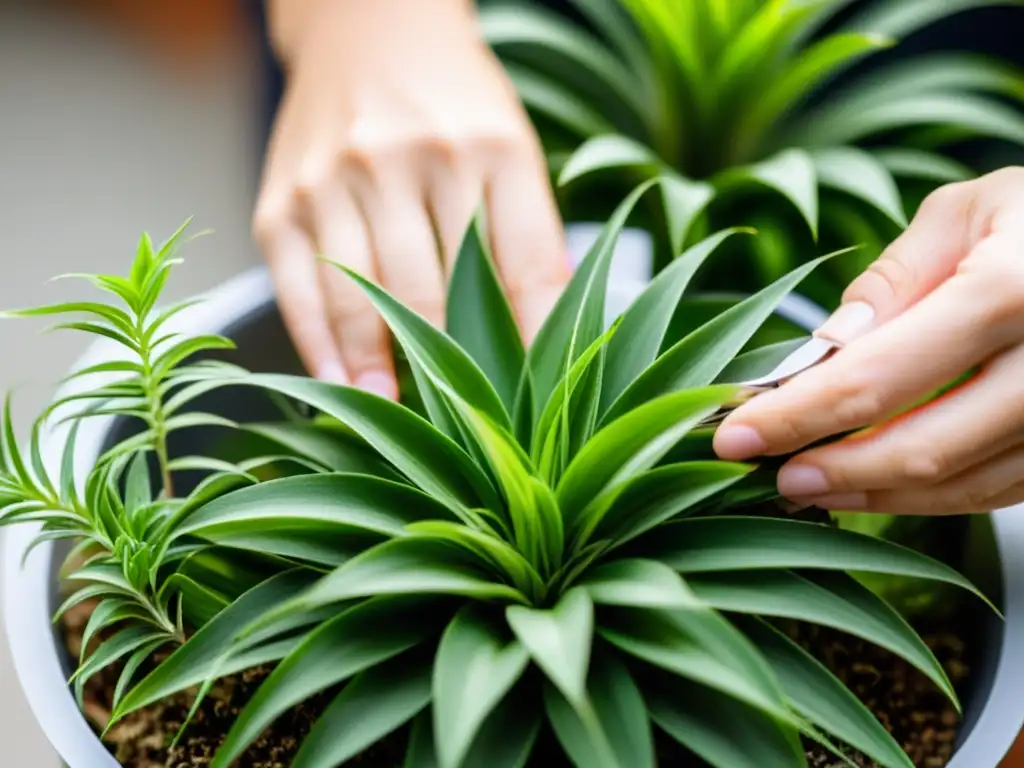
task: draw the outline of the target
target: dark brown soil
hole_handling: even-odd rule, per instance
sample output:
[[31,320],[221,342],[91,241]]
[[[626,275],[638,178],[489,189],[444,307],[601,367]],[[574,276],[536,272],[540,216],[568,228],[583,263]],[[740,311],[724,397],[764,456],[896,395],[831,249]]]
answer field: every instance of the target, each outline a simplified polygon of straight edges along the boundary
[[[952,756],[959,720],[956,710],[924,675],[888,652],[837,632],[800,623],[787,627],[790,635],[820,658],[869,707],[903,747],[918,768],[944,768]],[[177,747],[169,748],[193,702],[193,692],[183,694],[127,717],[108,733],[107,744],[119,762],[127,768],[193,768],[207,765],[237,714],[270,670],[253,669],[214,685]],[[287,768],[307,732],[334,692],[330,691],[297,707],[277,721],[236,763],[245,768]],[[926,632],[925,639],[940,660],[954,685],[959,687],[968,675],[963,641],[947,631]],[[116,671],[109,670],[96,676],[86,687],[85,714],[98,731],[108,722]],[[400,733],[369,750],[353,762],[375,768],[401,768],[406,735]],[[661,768],[699,768],[702,762],[659,733],[658,752]],[[68,612],[64,620],[68,650],[77,657],[83,628],[94,605],[88,603]],[[844,768],[847,764],[815,744],[807,742],[809,768]],[[851,749],[847,757],[859,768],[875,768],[875,763]],[[557,760],[544,759],[544,766],[559,764]]]

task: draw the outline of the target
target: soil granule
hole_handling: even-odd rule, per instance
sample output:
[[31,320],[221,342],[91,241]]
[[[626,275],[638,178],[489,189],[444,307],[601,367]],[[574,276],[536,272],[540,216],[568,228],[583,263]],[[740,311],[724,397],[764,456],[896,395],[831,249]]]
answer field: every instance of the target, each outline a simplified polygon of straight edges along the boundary
[[[829,629],[794,622],[785,628],[792,638],[811,651],[861,699],[898,741],[918,768],[944,768],[953,755],[959,722],[955,709],[929,679],[901,659],[873,645]],[[116,758],[125,768],[195,768],[209,765],[232,722],[270,670],[264,666],[227,678],[214,685],[176,746],[170,747],[193,702],[193,692],[184,693],[132,714],[112,728],[105,741]],[[306,702],[279,718],[235,764],[248,768],[288,768],[304,736],[337,691],[331,690]],[[957,689],[968,676],[964,642],[946,629],[922,633]],[[109,667],[87,683],[85,690],[85,715],[98,731],[107,726],[118,669]],[[401,733],[378,744],[348,764],[380,768],[399,768],[403,763],[406,735]],[[859,768],[877,768],[874,762],[854,750],[847,751],[848,763],[816,744],[806,741],[809,768],[844,768],[851,763]],[[704,763],[659,732],[658,751],[660,768],[700,768]],[[63,619],[69,651],[77,658],[83,629],[95,604],[87,602],[68,612]],[[564,765],[561,755],[553,759],[540,760],[545,766]]]

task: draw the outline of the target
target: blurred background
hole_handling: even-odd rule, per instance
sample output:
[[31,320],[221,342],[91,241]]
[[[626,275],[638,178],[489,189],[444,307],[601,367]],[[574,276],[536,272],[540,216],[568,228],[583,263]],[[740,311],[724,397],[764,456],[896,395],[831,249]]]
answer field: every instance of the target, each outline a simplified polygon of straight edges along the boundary
[[[180,270],[169,289],[173,297],[194,293],[260,261],[249,235],[249,216],[258,178],[261,119],[258,33],[239,0],[174,0],[170,2],[123,0],[0,0],[0,308],[10,308],[67,299],[76,286],[46,282],[55,274],[74,271],[121,271],[127,262],[143,229],[162,240],[193,214],[196,228],[215,230],[187,248],[188,269]],[[55,381],[81,350],[81,338],[33,335],[34,330],[14,321],[0,324],[0,390],[13,389],[18,426],[43,405]],[[55,768],[58,764],[25,708],[7,654],[5,641],[0,639],[0,741],[4,746],[3,766]]]

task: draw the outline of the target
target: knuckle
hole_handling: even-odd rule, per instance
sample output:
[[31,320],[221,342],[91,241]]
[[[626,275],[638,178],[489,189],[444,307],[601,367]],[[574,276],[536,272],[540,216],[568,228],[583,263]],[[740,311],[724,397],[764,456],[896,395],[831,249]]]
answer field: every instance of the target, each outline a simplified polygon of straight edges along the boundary
[[862,426],[874,420],[884,412],[886,403],[883,395],[878,387],[867,384],[855,384],[846,388],[836,400],[834,417],[837,422],[848,427]]
[[930,217],[934,216],[943,217],[967,209],[975,180],[967,180],[943,185],[926,196],[918,209],[918,217]]
[[949,462],[947,458],[926,446],[914,446],[907,450],[900,464],[900,473],[908,480],[915,483],[933,484],[939,482],[947,477],[949,472]]
[[260,199],[254,211],[251,227],[253,236],[261,247],[266,248],[277,234],[289,225],[291,218],[291,208],[280,198],[276,196]]
[[844,295],[844,300],[849,301],[859,298],[863,295],[871,295],[877,301],[886,302],[893,299],[900,299],[913,291],[916,283],[913,271],[899,253],[892,253],[874,261],[848,291]]

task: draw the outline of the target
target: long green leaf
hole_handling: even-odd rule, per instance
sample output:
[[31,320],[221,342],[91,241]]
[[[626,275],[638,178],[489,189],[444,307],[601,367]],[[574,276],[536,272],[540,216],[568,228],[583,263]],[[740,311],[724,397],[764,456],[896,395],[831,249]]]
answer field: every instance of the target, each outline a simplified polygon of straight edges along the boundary
[[226,675],[239,670],[229,665],[223,668],[220,662],[235,639],[240,628],[308,587],[312,578],[310,574],[296,571],[290,571],[271,578],[247,592],[199,630],[128,693],[115,710],[111,719],[112,724],[127,714],[180,691],[202,683],[214,673]]
[[493,509],[498,504],[495,491],[482,471],[461,448],[436,430],[429,423],[397,404],[363,391],[302,377],[277,374],[251,374],[237,383],[266,389],[299,400],[346,424],[419,487],[455,510],[483,506]]
[[419,658],[400,658],[391,662],[379,665],[358,676],[334,700],[315,724],[292,763],[292,768],[324,768],[343,764],[415,717],[430,704],[430,665]]
[[446,326],[453,340],[473,358],[498,393],[507,413],[513,412],[516,390],[525,360],[525,353],[513,314],[497,276],[496,270],[483,238],[480,222],[475,220],[465,234],[451,276],[448,296]]
[[478,567],[473,567],[478,561],[463,554],[458,548],[441,541],[414,537],[391,540],[378,545],[355,557],[322,578],[308,590],[274,612],[282,616],[356,598],[389,595],[454,595],[510,603],[526,603],[526,598],[517,589],[487,578]]
[[639,170],[652,177],[660,169],[661,163],[657,156],[651,149],[628,137],[620,134],[609,134],[590,138],[578,147],[563,166],[558,178],[558,185],[564,186],[583,176],[606,170],[628,168]]
[[740,766],[756,766],[760,768],[804,768],[806,764],[802,747],[795,730],[730,695],[679,677],[659,679],[657,685],[645,686],[644,692],[654,724],[715,768],[736,768]]
[[436,328],[427,320],[406,307],[379,286],[345,267],[339,267],[352,279],[357,282],[380,313],[408,355],[414,358],[431,378],[451,389],[470,405],[507,429],[511,428],[510,418],[490,381],[473,359],[449,336]]
[[1024,144],[1024,118],[1019,111],[991,98],[961,93],[922,93],[893,101],[861,106],[853,111],[840,102],[823,107],[795,124],[786,135],[785,140],[809,146],[824,146],[855,143],[875,135],[904,128],[937,125],[960,130],[979,137],[1001,139],[1018,144]]
[[779,518],[729,516],[717,518],[693,518],[660,528],[639,545],[645,555],[662,561],[684,574],[770,569],[816,569],[860,572],[934,580],[957,586],[987,600],[971,582],[952,568],[915,550],[878,538],[821,524]]
[[714,198],[716,193],[714,186],[707,182],[689,179],[669,169],[663,169],[661,176],[662,199],[665,211],[671,246],[673,255],[680,252],[695,221]]
[[831,627],[852,634],[889,650],[907,660],[937,684],[953,702],[957,702],[955,693],[941,665],[923,641],[897,612],[876,595],[850,577],[843,574],[822,574],[813,581],[788,571],[775,570],[693,575],[688,582],[699,598],[718,610],[795,619]]
[[653,560],[628,558],[609,562],[598,566],[587,573],[581,583],[595,604],[660,608],[681,608],[694,607],[700,604],[678,573],[662,563]]
[[727,239],[734,234],[753,231],[740,228],[732,228],[723,230],[706,238],[689,249],[658,275],[623,315],[615,335],[609,341],[605,374],[602,385],[600,413],[604,412],[614,401],[657,357],[674,311],[693,276],[709,256]]
[[228,768],[278,716],[315,694],[389,659],[421,643],[438,629],[438,617],[430,615],[437,607],[430,601],[382,598],[352,607],[316,628],[274,670],[262,684],[237,717],[217,753],[210,768]]
[[886,730],[871,711],[851,692],[849,688],[808,652],[766,623],[750,621],[744,624],[744,631],[752,638],[771,665],[779,680],[785,694],[796,710],[811,722],[867,755],[886,768],[913,768],[913,763],[891,734]]
[[617,546],[624,544],[732,486],[750,474],[753,469],[751,465],[718,461],[686,461],[657,468],[640,475],[627,486],[607,511],[595,531],[594,538],[611,540]]
[[401,535],[406,524],[422,520],[453,520],[452,512],[433,498],[409,486],[364,475],[338,473],[287,477],[236,490],[212,501],[189,515],[171,534],[171,543],[186,536],[194,536],[215,544],[308,559],[328,564],[337,564],[371,544]]
[[854,147],[819,148],[811,153],[818,178],[821,184],[847,193],[862,200],[886,215],[902,228],[908,225],[898,187],[887,168],[868,152]]
[[366,445],[358,443],[356,439],[339,431],[327,430],[312,424],[289,422],[270,422],[266,423],[246,423],[238,425],[240,430],[266,440],[300,456],[313,461],[334,472],[347,472],[396,479],[400,476]]
[[598,634],[627,654],[745,702],[772,717],[792,724],[793,719],[786,709],[782,693],[766,662],[753,645],[727,621],[708,609],[691,608],[672,612],[646,609],[616,609],[615,615],[606,615]]
[[440,768],[459,768],[485,720],[523,674],[529,661],[529,654],[518,640],[509,640],[473,606],[460,611],[442,635],[433,670],[433,718]]
[[542,75],[525,67],[507,61],[504,66],[507,75],[515,86],[521,100],[534,114],[539,114],[552,120],[581,138],[612,133],[615,126],[566,85],[553,78]]
[[594,78],[614,94],[625,108],[642,119],[647,113],[647,106],[634,81],[617,56],[580,28],[564,18],[538,8],[519,5],[515,7],[500,7],[485,8],[481,11],[479,22],[483,35],[490,45],[500,50],[510,46],[535,48],[545,53],[559,64],[568,63]]
[[552,392],[562,383],[564,375],[576,360],[604,330],[605,297],[609,270],[617,239],[631,212],[641,197],[656,181],[652,180],[639,186],[619,205],[602,230],[596,242],[575,272],[568,285],[540,330],[527,356],[527,367],[523,374],[530,377],[533,418],[539,418]]
[[683,338],[664,353],[624,391],[607,412],[604,419],[605,424],[622,414],[635,410],[640,404],[674,391],[706,386],[714,381],[736,355],[749,341],[786,296],[821,263],[844,252],[840,251],[820,257],[801,266],[765,288],[726,310]]
[[535,662],[564,696],[576,707],[586,700],[586,684],[594,627],[593,605],[585,590],[575,589],[565,594],[552,610],[541,610],[512,605],[506,609],[506,618],[516,637],[527,650]]
[[945,0],[939,4],[928,0],[884,0],[870,5],[846,23],[848,29],[864,30],[896,37],[904,37],[911,33],[945,17],[974,8],[1001,5],[1020,5],[1022,0]]
[[876,149],[872,154],[895,176],[925,179],[942,183],[961,181],[972,178],[974,174],[970,168],[956,161],[939,154],[910,148],[893,147]]
[[[603,428],[584,447],[570,464],[556,490],[560,507],[569,526],[583,525],[592,530],[624,484],[659,461],[669,449],[702,420],[717,411],[719,407],[736,397],[739,388],[730,385],[718,385],[713,387],[675,392],[646,402]],[[597,507],[589,508],[598,499]]]
[[603,654],[588,678],[589,705],[582,718],[576,707],[550,686],[545,695],[546,708],[555,732],[568,755],[577,768],[651,768],[655,765],[650,727],[645,703],[625,666],[612,654]]
[[784,150],[773,156],[751,165],[726,170],[716,178],[716,186],[726,190],[753,182],[777,191],[793,204],[807,223],[813,236],[817,239],[818,225],[818,200],[817,179],[813,161],[804,149],[793,148]]

